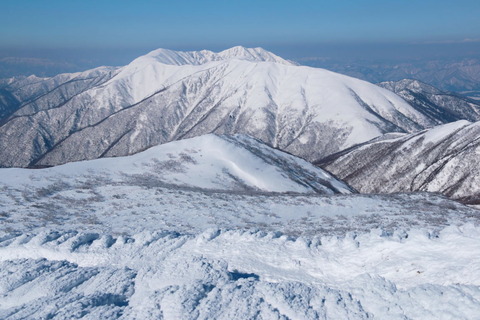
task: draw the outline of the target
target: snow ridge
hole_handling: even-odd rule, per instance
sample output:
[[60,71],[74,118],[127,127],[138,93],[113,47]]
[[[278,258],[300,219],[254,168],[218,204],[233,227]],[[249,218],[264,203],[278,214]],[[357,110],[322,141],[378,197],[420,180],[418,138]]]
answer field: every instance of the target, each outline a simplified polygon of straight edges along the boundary
[[454,199],[470,204],[480,204],[480,172],[478,164],[480,149],[480,122],[471,123],[466,120],[462,120],[415,133],[377,139],[323,159],[315,163],[325,168],[354,187],[361,192],[368,193],[379,193],[417,191],[439,192]]
[[193,188],[208,190],[278,192],[333,194],[338,193],[348,194],[354,192],[351,188],[328,173],[301,159],[272,148],[259,141],[243,135],[221,136],[212,134],[173,142],[158,146],[131,156],[100,159],[66,164],[61,166],[33,171],[18,169],[2,170],[3,180],[2,184],[17,188],[24,184],[42,186],[46,180],[64,184],[72,183],[76,179],[103,177],[108,180],[119,182],[134,180],[158,186]]

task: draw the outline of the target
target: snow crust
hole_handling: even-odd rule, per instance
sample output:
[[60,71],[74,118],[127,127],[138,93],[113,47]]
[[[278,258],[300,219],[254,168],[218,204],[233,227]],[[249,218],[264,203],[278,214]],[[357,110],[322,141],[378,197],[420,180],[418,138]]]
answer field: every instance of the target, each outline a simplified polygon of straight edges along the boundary
[[38,233],[18,233],[0,240],[0,316],[4,319],[13,319],[34,317],[104,319],[152,319],[160,317],[167,319],[246,319],[258,316],[267,319],[339,319],[367,319],[371,318],[406,319],[474,319],[480,311],[479,228],[469,224],[458,227],[449,227],[438,233],[414,230],[385,234],[381,229],[362,234],[349,233],[342,237],[293,238],[270,232],[209,229],[193,236],[161,231],[119,236],[103,235],[94,233],[46,231]]

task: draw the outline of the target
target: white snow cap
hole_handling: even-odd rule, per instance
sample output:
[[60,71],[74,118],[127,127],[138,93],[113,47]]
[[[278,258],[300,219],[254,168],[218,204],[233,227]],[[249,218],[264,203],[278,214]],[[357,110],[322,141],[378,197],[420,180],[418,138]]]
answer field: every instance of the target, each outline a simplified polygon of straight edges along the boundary
[[289,65],[294,65],[293,63],[282,58],[260,47],[254,48],[247,48],[240,46],[236,46],[217,53],[208,50],[194,51],[175,51],[161,48],[150,52],[145,57],[153,58],[164,64],[175,65],[198,65],[213,61],[236,59],[240,60],[264,62],[274,62]]

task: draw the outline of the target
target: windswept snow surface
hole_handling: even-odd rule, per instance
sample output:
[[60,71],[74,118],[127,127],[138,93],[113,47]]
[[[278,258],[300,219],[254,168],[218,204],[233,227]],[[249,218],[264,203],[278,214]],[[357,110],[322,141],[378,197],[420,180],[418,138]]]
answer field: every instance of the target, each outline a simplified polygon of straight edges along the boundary
[[480,313],[480,245],[479,228],[471,225],[460,227],[450,227],[435,235],[424,232],[396,233],[384,236],[378,229],[362,235],[348,234],[344,237],[290,238],[273,233],[211,230],[195,235],[160,232],[115,237],[89,233],[64,233],[52,231],[35,234],[20,234],[0,243],[0,318],[5,319],[76,319],[255,319],[475,319]]
[[[167,184],[146,177],[123,179],[105,168],[116,166],[133,171],[152,167],[142,165],[158,149],[154,148],[130,158],[109,158],[41,170],[23,169],[0,169],[0,319],[7,319],[363,319],[474,319],[480,312],[480,212],[434,194],[361,195],[357,194],[336,195],[262,193],[246,190],[216,190]],[[208,135],[205,141],[213,141],[219,146],[231,140]],[[59,179],[60,172],[68,166],[79,171]],[[192,139],[200,149],[204,140]],[[242,143],[247,138],[240,136],[232,141]],[[14,181],[11,172],[19,173]],[[173,151],[184,150],[177,145]]]

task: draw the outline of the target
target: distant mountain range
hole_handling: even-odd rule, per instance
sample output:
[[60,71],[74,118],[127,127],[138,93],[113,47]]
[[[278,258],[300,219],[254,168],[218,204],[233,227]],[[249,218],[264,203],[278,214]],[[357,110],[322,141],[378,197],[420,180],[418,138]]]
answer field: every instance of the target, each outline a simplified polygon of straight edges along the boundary
[[337,61],[333,59],[316,58],[312,57],[310,58],[301,58],[296,60],[301,64],[325,68],[337,72],[376,83],[387,81],[398,81],[404,79],[416,79],[434,86],[444,91],[451,91],[461,93],[465,95],[480,99],[480,59],[476,58],[453,59],[421,60],[416,60],[396,62],[382,61]]
[[315,160],[389,132],[414,132],[452,120],[414,108],[394,93],[369,83],[322,69],[298,66],[265,50],[235,47],[219,53],[209,51],[181,52],[159,49],[139,58],[123,68],[99,68],[80,73],[60,75],[52,78],[31,77],[5,80],[2,87],[2,111],[4,115],[0,128],[0,166],[9,167],[48,166],[74,161],[132,154],[161,143],[211,133],[226,134],[243,133],[261,140],[269,145],[309,160]]

